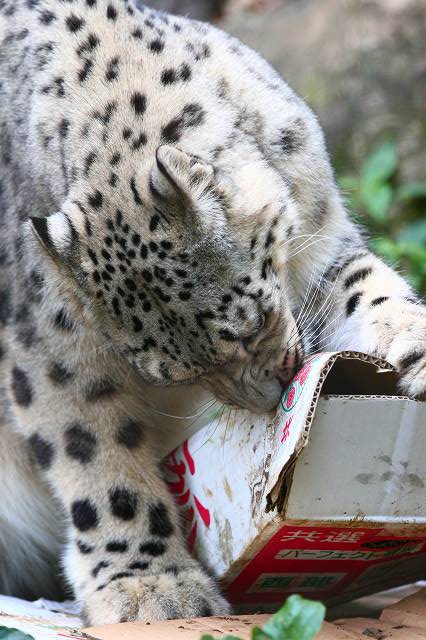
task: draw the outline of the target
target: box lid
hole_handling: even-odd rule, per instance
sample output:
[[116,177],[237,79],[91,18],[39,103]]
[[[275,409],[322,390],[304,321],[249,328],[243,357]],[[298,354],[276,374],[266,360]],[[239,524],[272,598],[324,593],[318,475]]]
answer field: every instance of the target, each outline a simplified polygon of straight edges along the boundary
[[322,388],[329,393],[358,394],[373,390],[378,394],[396,394],[396,378],[390,364],[359,353],[320,353],[308,359],[286,390],[274,417],[255,415],[247,411],[227,408],[218,412],[216,419],[185,441],[167,458],[165,467],[169,485],[186,520],[190,547],[197,549],[196,541],[199,533],[203,532],[203,546],[215,551],[214,555],[222,558],[215,568],[225,569],[233,559],[237,559],[249,540],[255,539],[258,532],[266,526],[283,511],[288,494],[294,463],[309,440],[309,432]]

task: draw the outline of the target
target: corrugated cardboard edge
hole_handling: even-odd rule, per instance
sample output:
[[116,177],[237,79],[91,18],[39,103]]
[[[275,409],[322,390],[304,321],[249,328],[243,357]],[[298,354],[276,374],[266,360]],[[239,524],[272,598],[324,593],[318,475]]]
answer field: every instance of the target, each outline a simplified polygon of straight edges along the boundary
[[331,354],[329,359],[323,368],[314,392],[302,432],[292,455],[282,469],[275,484],[266,497],[266,505],[265,509],[266,513],[275,510],[283,517],[285,516],[285,511],[292,483],[295,464],[302,451],[307,444],[309,439],[309,434],[316,410],[320,394],[325,381],[332,368],[338,359],[359,360],[369,363],[379,369],[390,371],[394,370],[393,366],[385,360],[359,352],[353,351],[344,351]]

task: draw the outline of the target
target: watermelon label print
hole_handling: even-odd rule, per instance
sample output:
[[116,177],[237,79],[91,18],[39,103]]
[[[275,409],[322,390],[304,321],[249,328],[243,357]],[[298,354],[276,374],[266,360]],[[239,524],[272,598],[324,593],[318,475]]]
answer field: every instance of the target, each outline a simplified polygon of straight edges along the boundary
[[174,496],[176,502],[187,523],[189,533],[187,541],[189,549],[192,552],[197,536],[197,529],[200,521],[202,526],[209,527],[211,520],[210,512],[192,492],[190,486],[190,477],[195,475],[196,470],[194,460],[189,452],[188,441],[186,440],[183,445],[174,451],[165,462],[164,466],[168,473],[168,477],[173,476],[177,479],[167,481],[169,489]]
[[290,416],[287,420],[283,428],[283,429],[281,440],[282,445],[288,438],[290,434],[290,426],[292,422],[294,416]]
[[292,412],[294,408],[301,396],[307,379],[311,371],[313,362],[318,358],[316,356],[308,360],[295,376],[287,388],[281,400],[281,406],[284,412],[288,413]]

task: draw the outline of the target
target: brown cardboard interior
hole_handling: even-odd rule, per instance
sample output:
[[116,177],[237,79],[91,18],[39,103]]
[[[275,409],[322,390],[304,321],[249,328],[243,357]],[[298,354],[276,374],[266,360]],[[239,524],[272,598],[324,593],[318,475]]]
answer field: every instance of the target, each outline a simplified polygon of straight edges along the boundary
[[[387,595],[395,603],[385,607],[379,618],[349,618],[339,619],[332,622],[325,622],[315,640],[362,640],[368,637],[378,640],[426,640],[426,589],[416,590],[416,594],[395,602],[395,596]],[[104,640],[170,640],[178,639],[187,640],[200,640],[203,633],[210,634],[215,638],[223,637],[223,634],[232,633],[244,640],[249,640],[252,625],[261,626],[270,615],[254,615],[250,616],[234,616],[227,618],[210,618],[147,623],[136,622],[85,629],[89,639]]]
[[426,593],[424,589],[388,607],[380,616],[380,620],[391,623],[417,627],[426,631]]
[[[214,617],[201,619],[168,621],[149,624],[142,622],[125,623],[117,625],[110,625],[86,629],[85,630],[91,640],[200,640],[203,634],[213,635],[214,639],[221,638],[225,634],[233,634],[242,640],[248,640],[251,636],[251,629],[253,625],[261,626],[271,616],[267,615],[252,615],[254,616],[234,617],[226,619]],[[315,640],[350,640],[354,637],[348,632],[332,624],[325,622]]]
[[108,625],[84,630],[89,636],[98,640],[138,640],[142,638],[148,640],[169,640],[173,639],[192,640],[200,640],[203,634],[210,634],[216,637],[226,634],[233,634],[244,640],[250,638],[250,630],[253,625],[262,625],[271,616],[267,615],[258,615],[256,616],[195,618],[197,619],[169,621],[148,623],[142,622],[124,623],[116,625]]
[[398,390],[397,383],[397,375],[395,371],[391,369],[382,369],[372,362],[355,358],[346,359],[338,357],[334,362],[323,383],[321,391],[323,395],[386,395],[396,396],[401,395]]

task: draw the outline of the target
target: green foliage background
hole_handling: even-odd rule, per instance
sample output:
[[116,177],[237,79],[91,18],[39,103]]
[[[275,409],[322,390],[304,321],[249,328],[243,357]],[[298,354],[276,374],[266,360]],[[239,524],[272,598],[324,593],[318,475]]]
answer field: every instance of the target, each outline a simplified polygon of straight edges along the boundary
[[374,148],[361,167],[359,175],[341,175],[338,181],[353,216],[369,231],[371,248],[389,264],[395,267],[408,278],[412,285],[422,296],[426,295],[426,182],[412,183],[401,183],[399,179],[399,163],[395,142],[388,140]]

